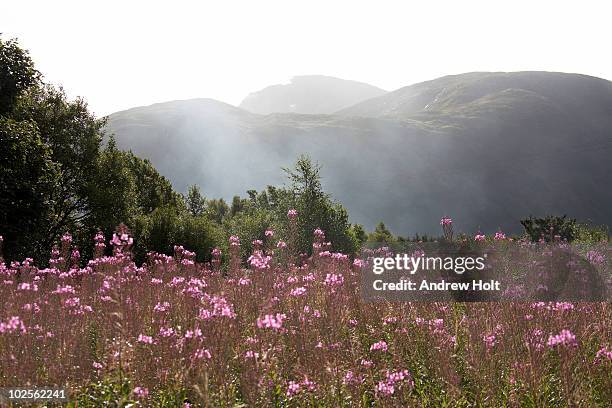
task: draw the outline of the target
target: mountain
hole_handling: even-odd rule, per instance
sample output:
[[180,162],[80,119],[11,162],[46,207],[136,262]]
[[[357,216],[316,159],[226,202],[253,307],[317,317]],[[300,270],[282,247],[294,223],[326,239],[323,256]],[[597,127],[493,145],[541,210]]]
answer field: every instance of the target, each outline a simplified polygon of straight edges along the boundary
[[324,188],[347,207],[352,221],[372,228],[381,219],[397,234],[439,233],[438,219],[444,214],[453,217],[458,230],[491,232],[500,227],[507,232],[521,231],[519,219],[528,215],[563,214],[612,226],[612,83],[603,79],[573,74],[538,72],[472,73],[445,77],[399,89],[329,114],[310,115],[290,113],[256,114],[216,101],[204,99],[170,102],[118,112],[109,117],[108,129],[116,134],[118,145],[152,161],[162,174],[170,178],[179,191],[185,191],[189,184],[198,183],[209,197],[230,197],[248,189],[283,183],[282,167],[291,166],[299,154],[306,153],[321,164]]
[[386,91],[368,84],[321,75],[294,76],[289,84],[281,84],[269,86],[259,91],[250,94],[240,103],[240,108],[259,114],[283,113],[318,114],[330,114],[368,99],[385,94]]

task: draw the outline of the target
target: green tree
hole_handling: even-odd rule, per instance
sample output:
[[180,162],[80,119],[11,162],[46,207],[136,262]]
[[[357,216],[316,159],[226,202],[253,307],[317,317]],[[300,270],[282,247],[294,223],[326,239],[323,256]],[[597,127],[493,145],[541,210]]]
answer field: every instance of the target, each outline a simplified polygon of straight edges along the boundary
[[[320,166],[316,164],[307,156],[300,156],[293,169],[284,169],[291,184],[285,199],[291,207],[298,211],[298,229],[300,233],[298,245],[301,251],[310,253],[312,249],[312,235],[315,228],[320,228],[326,233],[326,240],[331,241],[335,249],[349,253],[353,253],[357,245],[350,232],[351,225],[348,220],[348,212],[341,204],[332,200],[331,196],[323,191],[321,183]],[[282,215],[286,218],[286,209]],[[276,191],[278,197],[281,191]]]
[[12,111],[16,98],[26,90],[40,81],[40,73],[34,68],[34,64],[27,51],[20,48],[16,40],[3,41],[0,37],[0,115],[4,115]]
[[388,230],[386,226],[383,222],[379,222],[375,229],[375,231],[370,234],[367,241],[378,243],[391,243],[395,241],[392,233]]
[[27,256],[39,257],[50,249],[43,245],[52,226],[54,203],[53,198],[60,181],[59,166],[51,160],[51,150],[42,140],[35,124],[28,122],[18,122],[0,117],[0,233],[5,237],[4,254],[7,259],[22,259]]
[[222,199],[214,199],[207,201],[207,205],[205,214],[208,218],[212,220],[218,224],[221,224],[228,214],[230,209],[226,202]]
[[206,199],[201,193],[199,186],[195,185],[189,186],[187,195],[185,198],[187,209],[191,215],[196,216],[203,215],[206,209]]
[[43,141],[50,148],[52,161],[60,167],[60,181],[54,193],[54,205],[50,228],[44,244],[49,247],[62,233],[69,230],[74,232],[83,226],[92,215],[91,191],[100,186],[100,173],[104,173],[110,169],[99,167],[101,150],[103,120],[96,119],[94,115],[88,111],[87,105],[83,99],[68,100],[63,90],[54,88],[48,85],[33,86],[22,94],[16,101],[12,116],[15,120],[35,123]]
[[366,242],[368,237],[367,233],[361,224],[353,224],[351,227],[351,234],[354,238],[355,241],[360,248],[365,242]]

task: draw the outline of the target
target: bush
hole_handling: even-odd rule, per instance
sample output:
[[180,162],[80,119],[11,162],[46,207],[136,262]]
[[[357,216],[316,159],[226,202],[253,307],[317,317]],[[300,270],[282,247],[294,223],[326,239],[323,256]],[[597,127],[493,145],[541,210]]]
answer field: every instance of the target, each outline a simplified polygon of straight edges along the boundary
[[524,228],[526,233],[533,242],[538,242],[542,240],[549,242],[557,240],[561,240],[570,242],[574,240],[577,234],[577,225],[575,219],[568,219],[566,215],[561,216],[563,217],[549,215],[544,218],[535,218],[531,216],[528,218],[520,221]]

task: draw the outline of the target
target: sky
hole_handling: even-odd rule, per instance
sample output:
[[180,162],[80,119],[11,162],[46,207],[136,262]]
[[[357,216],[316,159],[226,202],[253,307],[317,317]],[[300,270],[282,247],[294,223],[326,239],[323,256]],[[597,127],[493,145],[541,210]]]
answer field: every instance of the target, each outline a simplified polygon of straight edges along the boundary
[[612,34],[612,4],[608,1],[517,0],[509,1],[432,0],[412,1],[267,0],[247,1],[137,1],[133,0],[75,1],[19,1],[4,2],[0,8],[0,30],[3,39],[17,37],[23,47],[27,49],[48,82],[63,86],[70,97],[83,96],[98,116],[133,107],[172,100],[206,97],[237,105],[247,94],[269,85],[288,82],[295,75],[320,74],[361,81],[389,90],[445,75],[474,71],[501,71],[542,70],[580,73],[612,79],[612,57],[610,53]]

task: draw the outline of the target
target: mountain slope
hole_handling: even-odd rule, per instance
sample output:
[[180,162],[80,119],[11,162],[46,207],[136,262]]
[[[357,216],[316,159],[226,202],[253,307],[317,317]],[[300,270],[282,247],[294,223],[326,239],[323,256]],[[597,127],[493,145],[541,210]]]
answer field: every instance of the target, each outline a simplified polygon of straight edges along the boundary
[[364,223],[369,229],[382,219],[398,234],[438,233],[438,219],[445,214],[454,217],[458,229],[471,232],[479,228],[488,232],[501,228],[507,231],[520,231],[519,219],[530,214],[558,213],[612,225],[612,85],[604,80],[578,75],[534,72],[530,73],[473,73],[462,76],[446,77],[401,89],[356,105],[333,115],[272,114],[261,116],[211,100],[180,101],[129,110],[109,116],[109,129],[116,133],[118,144],[152,160],[153,164],[183,192],[189,184],[198,183],[209,197],[243,194],[246,190],[284,182],[280,168],[290,166],[299,154],[308,153],[323,166],[323,186],[348,207],[352,222]]
[[281,113],[318,114],[330,114],[336,111],[374,97],[382,95],[387,91],[364,83],[320,75],[294,76],[289,84],[281,84],[269,86],[259,91],[250,94],[240,103],[241,108],[251,112],[260,114]]

